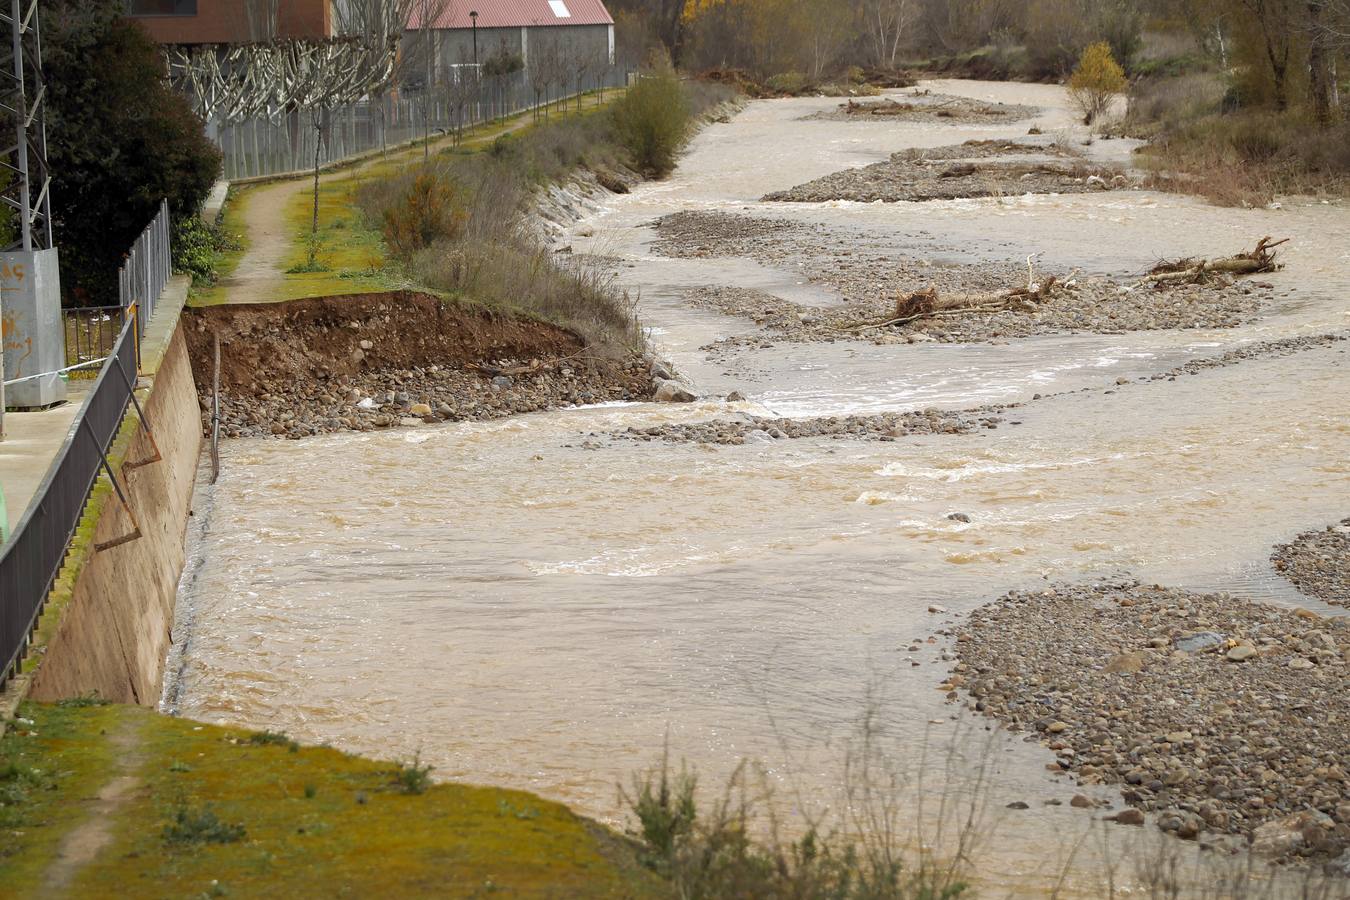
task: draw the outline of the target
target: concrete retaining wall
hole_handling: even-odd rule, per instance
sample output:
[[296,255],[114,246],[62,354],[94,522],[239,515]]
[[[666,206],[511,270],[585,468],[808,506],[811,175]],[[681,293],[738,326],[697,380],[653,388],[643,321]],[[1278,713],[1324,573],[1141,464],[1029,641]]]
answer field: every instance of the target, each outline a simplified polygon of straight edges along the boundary
[[[154,442],[138,428],[123,458],[128,462],[152,458],[156,443],[163,460],[122,472],[122,482],[143,537],[102,551],[94,551],[79,573],[59,625],[36,669],[29,697],[47,701],[93,693],[110,701],[153,705],[158,701],[179,579],[185,559],[184,538],[202,440],[197,395],[184,337],[179,326],[169,339],[148,395],[139,397],[154,428]],[[129,533],[136,526],[116,498],[109,498],[92,535],[95,544]]]

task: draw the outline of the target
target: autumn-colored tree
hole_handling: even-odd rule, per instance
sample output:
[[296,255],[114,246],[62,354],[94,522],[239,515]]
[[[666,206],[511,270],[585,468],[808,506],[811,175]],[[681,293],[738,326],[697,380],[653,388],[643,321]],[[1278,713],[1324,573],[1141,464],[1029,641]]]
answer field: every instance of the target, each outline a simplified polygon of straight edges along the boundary
[[1090,125],[1108,111],[1113,98],[1125,90],[1127,83],[1124,71],[1114,57],[1107,42],[1098,42],[1088,46],[1083,52],[1078,65],[1069,80],[1069,92],[1073,101],[1083,113],[1085,123]]
[[427,248],[437,241],[445,239],[454,240],[463,231],[467,218],[454,186],[428,168],[416,174],[400,198],[383,211],[383,236],[388,247],[400,258],[409,259],[420,250]]

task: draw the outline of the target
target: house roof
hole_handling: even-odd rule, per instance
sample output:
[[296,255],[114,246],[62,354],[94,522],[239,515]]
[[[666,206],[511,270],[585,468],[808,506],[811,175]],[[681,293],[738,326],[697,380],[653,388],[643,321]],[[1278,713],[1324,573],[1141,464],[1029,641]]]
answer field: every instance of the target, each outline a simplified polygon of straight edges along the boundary
[[[608,25],[614,23],[602,0],[450,0],[445,10],[435,18],[432,27],[438,29],[467,29],[472,27],[471,11],[478,12],[477,27],[484,28],[585,25]],[[422,3],[416,3],[414,7],[409,27],[414,30],[422,28]]]

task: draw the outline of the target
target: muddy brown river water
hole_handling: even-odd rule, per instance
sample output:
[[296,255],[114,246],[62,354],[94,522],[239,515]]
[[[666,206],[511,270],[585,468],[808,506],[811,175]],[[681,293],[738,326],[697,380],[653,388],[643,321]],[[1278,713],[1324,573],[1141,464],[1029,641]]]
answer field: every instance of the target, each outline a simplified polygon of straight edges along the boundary
[[[1044,895],[1065,875],[1065,893],[1101,897],[1102,834],[1120,854],[1145,852],[1155,832],[1109,826],[1071,851],[1099,815],[1067,805],[1079,788],[1045,770],[1051,752],[963,719],[937,688],[947,670],[935,632],[1011,588],[1119,575],[1325,610],[1269,573],[1270,546],[1344,517],[1350,504],[1350,353],[1344,344],[1116,389],[1116,384],[1250,342],[1350,329],[1350,212],[1344,205],[1291,201],[1274,210],[1222,210],[1190,198],[1139,191],[913,204],[762,204],[755,198],[904,148],[1025,134],[1030,121],[977,128],[926,123],[800,121],[837,100],[757,101],[730,122],[704,129],[671,180],[641,187],[572,227],[567,244],[616,260],[620,281],[641,292],[641,313],[657,344],[708,396],[743,390],[748,401],[572,409],[496,422],[224,445],[221,483],[199,494],[190,568],[184,579],[165,706],[192,718],[265,728],[383,758],[421,756],[441,777],[527,788],[610,822],[624,821],[616,785],[659,758],[663,739],[715,786],[744,758],[760,760],[794,811],[836,806],[843,759],[868,704],[892,760],[931,771],[904,799],[955,791],[981,762],[991,770],[989,830],[976,866],[987,895]],[[754,325],[681,303],[685,288],[711,283],[759,288],[804,304],[838,302],[803,273],[738,259],[669,259],[652,256],[653,219],[680,209],[714,209],[821,224],[909,255],[949,262],[1009,261],[1038,252],[1057,266],[1124,277],[1165,256],[1229,254],[1267,233],[1293,238],[1261,321],[1237,329],[1043,337],[991,345],[784,344],[714,361],[699,347]],[[808,439],[724,447],[597,440],[599,450],[581,447],[590,434],[724,416],[735,411],[807,416],[1023,401],[1056,393],[1016,411],[1000,429],[975,435],[904,438],[892,443]],[[1040,107],[1037,124],[1049,134],[1076,128],[1058,87],[942,82],[936,90]],[[1089,150],[1100,159],[1128,159],[1128,141],[1099,141]],[[955,747],[951,774],[931,768]]]

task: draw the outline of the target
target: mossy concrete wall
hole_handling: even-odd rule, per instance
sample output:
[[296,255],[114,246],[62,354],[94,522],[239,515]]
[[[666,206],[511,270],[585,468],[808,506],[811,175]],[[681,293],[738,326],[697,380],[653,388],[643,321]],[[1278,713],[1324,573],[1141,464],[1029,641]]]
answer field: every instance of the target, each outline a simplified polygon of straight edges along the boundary
[[[197,393],[181,327],[175,328],[167,342],[148,394],[139,395],[153,429],[153,436],[136,427],[120,465],[115,462],[132,514],[114,497],[108,498],[93,530],[94,546],[140,529],[141,538],[107,549],[93,551],[80,569],[58,627],[41,656],[28,696],[47,701],[91,694],[116,702],[150,705],[158,702],[178,583],[185,559],[184,539],[202,441]],[[128,464],[154,457],[157,446],[161,460],[131,469]]]

